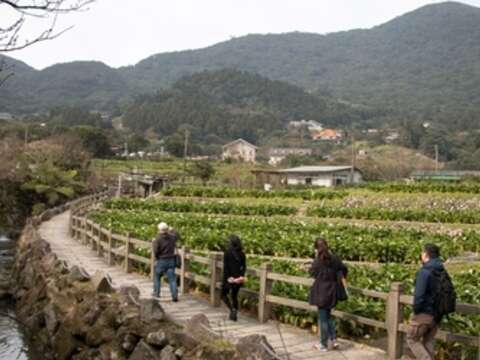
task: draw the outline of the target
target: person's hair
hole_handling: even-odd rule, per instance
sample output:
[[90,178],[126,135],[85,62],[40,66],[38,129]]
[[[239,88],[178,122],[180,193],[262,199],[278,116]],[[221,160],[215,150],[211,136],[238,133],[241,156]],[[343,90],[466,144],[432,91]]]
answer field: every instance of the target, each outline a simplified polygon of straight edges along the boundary
[[428,256],[428,257],[432,259],[437,258],[440,256],[440,250],[438,246],[434,244],[425,244],[423,248],[423,250]]
[[228,238],[229,242],[229,247],[233,250],[237,252],[239,252],[243,251],[242,244],[240,238],[236,235],[235,234],[231,234]]
[[315,240],[315,248],[317,251],[317,257],[323,262],[327,262],[330,260],[331,256],[328,247],[328,245],[325,239],[321,237],[320,237]]

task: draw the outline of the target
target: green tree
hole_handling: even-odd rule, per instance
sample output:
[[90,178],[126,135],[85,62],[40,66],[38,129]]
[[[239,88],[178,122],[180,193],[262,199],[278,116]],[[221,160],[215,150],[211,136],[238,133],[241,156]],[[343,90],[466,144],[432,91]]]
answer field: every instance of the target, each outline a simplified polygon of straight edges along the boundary
[[54,165],[50,160],[39,165],[33,170],[29,180],[22,186],[22,189],[33,191],[42,197],[43,202],[35,206],[34,210],[39,211],[45,207],[45,204],[52,206],[57,204],[64,200],[73,198],[76,193],[80,192],[85,188],[85,184],[82,182],[77,180],[78,174],[77,170],[64,170]]
[[191,175],[200,179],[204,185],[214,176],[215,172],[215,170],[210,161],[206,160],[201,160],[203,161],[195,161],[189,170],[189,172]]
[[69,131],[70,134],[77,136],[80,138],[85,149],[91,153],[95,157],[102,158],[107,157],[112,155],[110,144],[106,135],[104,131],[100,129],[90,126],[85,126],[80,126],[72,127]]
[[144,137],[135,133],[128,138],[127,142],[128,150],[131,152],[135,152],[143,150],[150,144],[148,140]]

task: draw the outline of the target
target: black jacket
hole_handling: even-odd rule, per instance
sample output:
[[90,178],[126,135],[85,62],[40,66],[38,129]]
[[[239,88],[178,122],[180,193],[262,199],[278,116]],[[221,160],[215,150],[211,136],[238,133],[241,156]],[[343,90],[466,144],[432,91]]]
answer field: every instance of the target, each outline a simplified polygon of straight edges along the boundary
[[175,231],[170,231],[172,232],[161,233],[157,236],[153,243],[153,247],[154,255],[156,260],[163,259],[174,258],[175,256],[176,243],[180,238],[179,234]]
[[241,276],[245,276],[246,270],[246,258],[244,253],[240,251],[235,251],[232,249],[227,249],[224,253],[224,263],[223,282],[227,284],[227,279],[231,277],[237,278]]
[[327,263],[322,262],[319,258],[315,258],[309,271],[310,275],[315,278],[315,280],[310,291],[309,303],[320,308],[331,309],[335,307],[337,303],[337,285],[339,273],[346,278],[348,272],[347,268],[340,259],[333,255],[331,255],[331,260]]
[[435,258],[424,264],[420,270],[416,274],[414,294],[414,302],[413,306],[414,314],[418,314],[422,313],[434,315],[434,303],[435,289],[437,285],[435,278],[432,273],[434,271],[443,271],[444,269],[441,259]]

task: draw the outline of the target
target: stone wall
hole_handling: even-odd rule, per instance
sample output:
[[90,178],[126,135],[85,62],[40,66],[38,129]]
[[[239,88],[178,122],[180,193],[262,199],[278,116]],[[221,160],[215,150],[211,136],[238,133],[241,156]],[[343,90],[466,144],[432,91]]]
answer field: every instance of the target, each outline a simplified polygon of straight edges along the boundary
[[39,350],[46,359],[75,359],[124,360],[157,359],[163,360],[186,359],[269,359],[274,358],[265,348],[266,341],[264,337],[253,336],[242,339],[235,345],[217,336],[209,330],[210,326],[205,315],[198,315],[191,319],[183,329],[168,321],[162,308],[157,301],[150,299],[140,299],[137,287],[112,288],[108,275],[99,272],[92,274],[87,274],[84,269],[74,266],[70,268],[51,251],[49,244],[40,237],[33,224],[27,224],[17,245],[17,254],[13,270],[12,285],[12,294],[15,300],[19,320],[24,323]]

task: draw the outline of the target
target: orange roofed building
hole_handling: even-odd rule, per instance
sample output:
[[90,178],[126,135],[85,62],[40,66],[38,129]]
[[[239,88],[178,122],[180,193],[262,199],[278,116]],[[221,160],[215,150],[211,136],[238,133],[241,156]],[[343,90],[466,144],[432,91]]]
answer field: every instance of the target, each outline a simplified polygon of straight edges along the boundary
[[339,131],[332,129],[327,128],[320,131],[316,131],[312,132],[312,139],[314,140],[335,141],[342,139],[342,135]]

